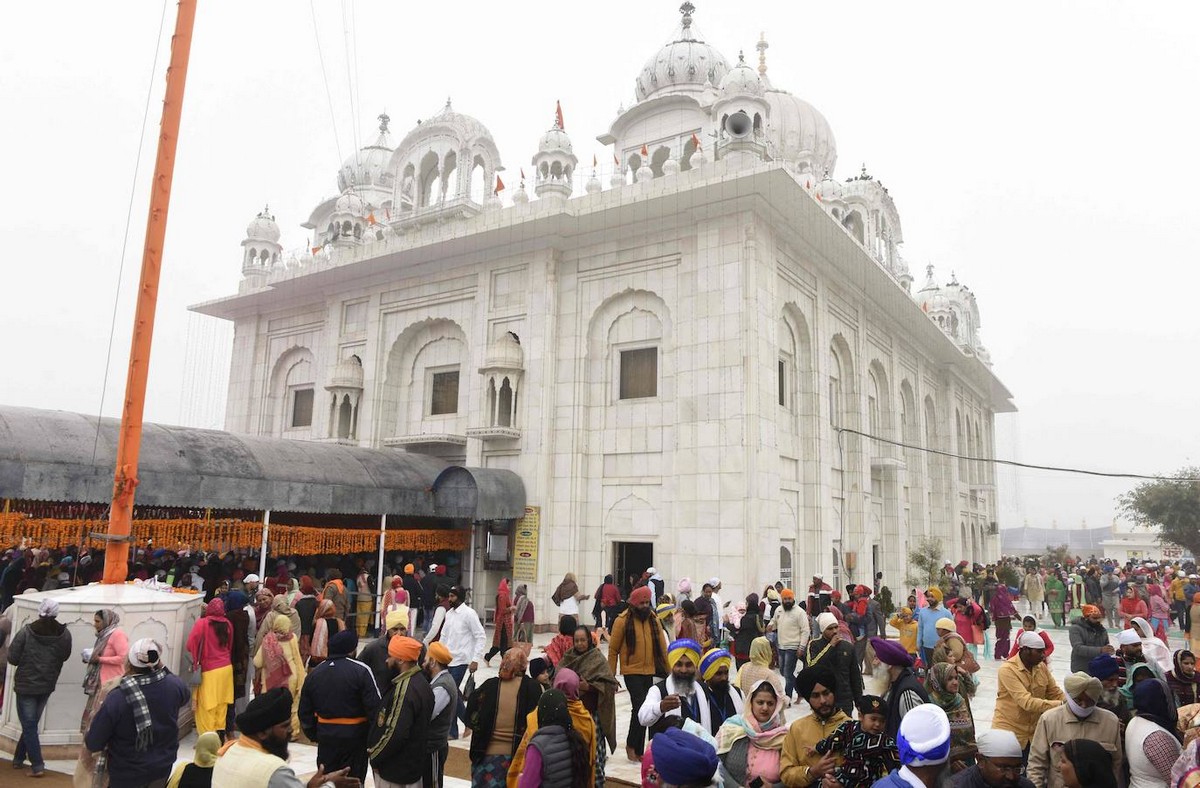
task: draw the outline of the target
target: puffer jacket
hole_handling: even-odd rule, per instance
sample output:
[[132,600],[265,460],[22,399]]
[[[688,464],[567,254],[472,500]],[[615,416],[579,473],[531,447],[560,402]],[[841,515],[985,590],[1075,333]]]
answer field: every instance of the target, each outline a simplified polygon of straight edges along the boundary
[[1071,672],[1087,671],[1090,660],[1101,653],[1104,646],[1110,645],[1108,633],[1105,627],[1101,624],[1095,624],[1085,618],[1080,618],[1071,622],[1069,629],[1069,636],[1072,649],[1071,654]]
[[54,692],[63,665],[72,653],[72,641],[70,633],[65,625],[52,618],[42,618],[22,628],[13,638],[7,656],[8,663],[16,667],[13,686],[16,693],[28,695],[46,695]]

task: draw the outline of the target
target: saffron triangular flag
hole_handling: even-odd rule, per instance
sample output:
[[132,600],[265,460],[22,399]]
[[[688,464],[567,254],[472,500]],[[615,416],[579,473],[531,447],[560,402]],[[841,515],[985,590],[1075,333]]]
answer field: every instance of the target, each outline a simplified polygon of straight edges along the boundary
[[620,166],[620,161],[617,155],[614,152],[613,156],[614,162],[615,165]]
[[598,167],[598,162],[597,157],[594,153],[593,158],[593,168]]
[[556,100],[555,124],[558,129],[565,129],[563,115],[560,102]]
[[525,179],[525,177],[526,177],[524,173],[523,168],[520,168],[520,178],[523,183]]
[[312,247],[311,248],[311,253],[314,254],[318,253],[323,247],[321,246],[314,246]]
[[373,225],[376,224],[376,219],[374,215],[373,211],[368,214],[367,220],[369,225]]
[[505,186],[499,175],[496,175],[496,182],[494,190],[494,195],[498,195],[500,191],[504,190]]
[[644,143],[640,151],[640,154],[644,157],[649,155],[648,149],[646,144]]
[[692,136],[692,141],[694,145],[695,150],[701,150],[702,148],[701,140],[695,132]]

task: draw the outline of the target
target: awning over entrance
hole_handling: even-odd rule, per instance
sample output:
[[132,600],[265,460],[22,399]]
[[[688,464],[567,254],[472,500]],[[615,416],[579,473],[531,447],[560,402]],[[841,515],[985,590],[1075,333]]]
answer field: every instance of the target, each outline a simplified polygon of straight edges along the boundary
[[[520,476],[506,470],[461,468],[432,457],[385,449],[370,449],[338,444],[237,435],[226,432],[146,423],[143,432],[136,498],[140,506],[149,506],[360,514],[376,514],[480,520],[518,519],[524,515],[525,493]],[[107,503],[111,498],[119,420],[102,418],[97,440],[97,417],[68,412],[0,406],[0,498],[83,503]]]

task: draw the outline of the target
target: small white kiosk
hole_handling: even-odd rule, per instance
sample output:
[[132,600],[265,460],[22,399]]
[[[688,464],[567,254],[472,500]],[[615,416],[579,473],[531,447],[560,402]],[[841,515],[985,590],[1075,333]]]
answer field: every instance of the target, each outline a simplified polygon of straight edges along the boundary
[[[179,675],[187,636],[203,608],[203,596],[154,590],[131,585],[94,585],[19,595],[8,613],[13,619],[12,636],[37,618],[42,599],[53,598],[60,603],[59,621],[67,625],[71,634],[73,654],[64,665],[55,691],[51,696],[41,722],[41,742],[46,759],[76,758],[82,739],[80,724],[87,697],[82,690],[85,668],[80,653],[95,644],[94,614],[100,609],[113,608],[120,614],[120,626],[131,642],[144,637],[154,638],[163,648],[163,663]],[[13,689],[13,666],[5,665],[8,675],[5,685],[3,709],[0,713],[0,751],[12,754],[21,735]],[[192,719],[192,709],[184,708],[180,714],[182,732]]]

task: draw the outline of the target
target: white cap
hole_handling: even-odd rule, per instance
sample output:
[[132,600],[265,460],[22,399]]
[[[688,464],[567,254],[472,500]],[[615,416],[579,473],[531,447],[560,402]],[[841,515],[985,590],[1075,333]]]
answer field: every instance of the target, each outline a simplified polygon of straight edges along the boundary
[[992,758],[1019,758],[1023,757],[1022,749],[1015,734],[1011,731],[993,728],[977,736],[976,741],[978,752],[982,756]]
[[706,584],[711,586],[715,588],[721,584],[720,578],[714,576],[708,580]]
[[1019,646],[1025,648],[1030,648],[1042,650],[1046,648],[1045,642],[1039,634],[1035,632],[1025,631],[1021,635],[1018,641]]
[[55,599],[47,598],[40,603],[38,613],[39,617],[46,618],[53,618],[57,616],[60,608],[58,603]]
[[948,759],[950,747],[950,725],[945,711],[940,707],[931,703],[926,703],[917,706],[905,714],[900,723],[897,739],[901,763],[910,766],[935,765],[945,763]]
[[1126,629],[1121,631],[1117,637],[1118,645],[1130,645],[1140,643],[1141,639],[1138,632],[1133,629]]
[[154,667],[161,663],[161,648],[156,641],[150,638],[143,638],[134,642],[130,647],[128,653],[128,660],[133,667],[138,668]]
[[657,569],[652,566],[646,569],[646,573],[650,575],[654,575],[657,574]]
[[817,623],[818,631],[823,633],[825,629],[832,625],[838,624],[837,618],[832,613],[824,612],[817,616]]
[[432,571],[436,570],[438,568],[438,564],[432,562],[429,566],[429,570]]
[[245,576],[244,583],[255,583],[262,582],[260,578],[257,574],[252,573]]

